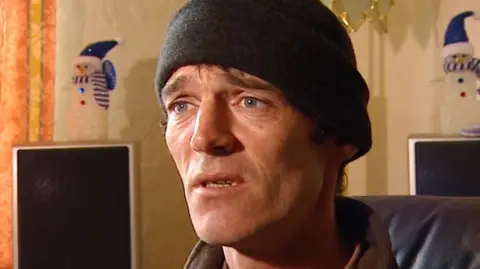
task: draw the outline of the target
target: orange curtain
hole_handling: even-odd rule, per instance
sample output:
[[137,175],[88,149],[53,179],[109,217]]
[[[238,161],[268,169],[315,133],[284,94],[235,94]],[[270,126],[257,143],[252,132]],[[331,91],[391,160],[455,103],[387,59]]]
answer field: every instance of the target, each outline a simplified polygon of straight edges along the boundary
[[55,42],[55,0],[0,0],[0,269],[13,269],[12,232],[12,211],[11,194],[12,190],[11,149],[12,145],[16,143],[47,141],[51,140],[53,135],[54,60]]

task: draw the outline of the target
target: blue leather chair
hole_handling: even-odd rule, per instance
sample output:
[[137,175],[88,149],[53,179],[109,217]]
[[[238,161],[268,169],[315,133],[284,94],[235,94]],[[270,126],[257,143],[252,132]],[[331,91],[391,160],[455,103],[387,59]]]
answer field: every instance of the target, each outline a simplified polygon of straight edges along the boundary
[[480,269],[480,197],[449,197],[427,196],[366,196],[362,197],[351,197],[362,201],[372,207],[388,225],[394,252],[400,268],[405,269]]

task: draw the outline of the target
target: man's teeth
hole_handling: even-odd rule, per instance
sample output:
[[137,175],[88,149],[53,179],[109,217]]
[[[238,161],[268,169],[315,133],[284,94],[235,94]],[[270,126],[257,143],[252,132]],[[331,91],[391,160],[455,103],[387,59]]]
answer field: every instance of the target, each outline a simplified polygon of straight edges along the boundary
[[205,187],[225,187],[234,186],[238,183],[232,181],[220,180],[216,181],[210,182],[205,183]]

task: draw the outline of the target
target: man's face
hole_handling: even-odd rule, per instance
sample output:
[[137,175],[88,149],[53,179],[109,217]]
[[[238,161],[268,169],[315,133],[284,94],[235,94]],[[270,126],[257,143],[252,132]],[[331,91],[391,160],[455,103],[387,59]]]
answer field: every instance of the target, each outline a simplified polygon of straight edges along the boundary
[[166,142],[182,179],[191,220],[198,236],[203,240],[212,244],[229,245],[245,240],[269,227],[295,219],[299,220],[313,210],[322,187],[325,167],[328,161],[325,146],[315,144],[312,140],[314,124],[285,101],[282,92],[256,77],[234,70],[225,70],[214,67],[187,66],[180,69],[172,76],[162,92],[162,98],[168,113],[168,120],[166,132]]

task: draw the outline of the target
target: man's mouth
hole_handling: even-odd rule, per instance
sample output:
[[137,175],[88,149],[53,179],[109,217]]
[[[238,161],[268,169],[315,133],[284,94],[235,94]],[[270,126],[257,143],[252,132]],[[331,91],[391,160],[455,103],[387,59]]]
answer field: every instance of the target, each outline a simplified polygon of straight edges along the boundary
[[236,174],[224,174],[217,173],[215,174],[203,174],[197,175],[191,183],[190,188],[197,197],[209,198],[220,197],[232,197],[237,194],[242,192],[242,190],[246,190],[248,185],[243,179],[242,177]]
[[215,180],[211,181],[206,181],[202,183],[202,186],[208,188],[218,188],[235,186],[239,184],[239,182],[231,180]]
[[244,181],[234,175],[216,174],[203,174],[198,176],[194,179],[193,184],[194,187],[209,188],[224,188],[237,186],[243,182]]

